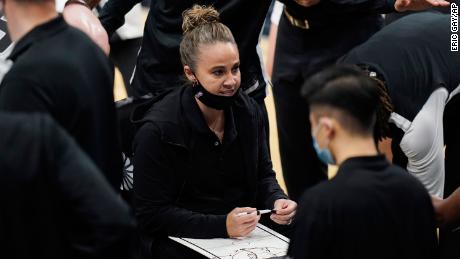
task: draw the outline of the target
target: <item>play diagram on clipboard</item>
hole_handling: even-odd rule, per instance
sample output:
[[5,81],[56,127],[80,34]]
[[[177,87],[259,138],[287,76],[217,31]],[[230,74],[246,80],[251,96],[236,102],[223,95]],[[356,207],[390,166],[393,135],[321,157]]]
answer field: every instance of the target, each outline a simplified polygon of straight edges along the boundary
[[168,237],[171,239],[200,253],[209,258],[218,259],[257,259],[277,257],[286,255],[289,243],[289,239],[278,233],[260,224],[258,224],[255,230],[247,237],[239,239],[222,238],[208,239],[198,239],[186,238]]

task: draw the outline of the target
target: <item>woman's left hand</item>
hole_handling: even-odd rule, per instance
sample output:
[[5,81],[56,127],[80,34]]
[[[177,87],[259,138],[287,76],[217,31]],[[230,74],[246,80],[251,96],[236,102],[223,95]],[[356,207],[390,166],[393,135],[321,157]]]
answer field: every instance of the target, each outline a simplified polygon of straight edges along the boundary
[[283,225],[289,225],[292,221],[295,214],[296,213],[297,203],[291,200],[285,199],[277,199],[274,204],[274,208],[276,211],[276,213],[271,214],[270,218],[275,222],[278,224]]

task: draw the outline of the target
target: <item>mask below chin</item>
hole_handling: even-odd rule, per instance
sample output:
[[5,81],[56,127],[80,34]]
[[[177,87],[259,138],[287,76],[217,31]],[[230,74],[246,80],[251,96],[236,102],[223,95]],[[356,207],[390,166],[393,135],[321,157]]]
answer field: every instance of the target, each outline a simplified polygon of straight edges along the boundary
[[313,136],[313,146],[319,159],[324,163],[327,164],[335,165],[336,163],[330,151],[327,147],[323,149],[320,148],[315,138]]
[[222,96],[213,94],[209,92],[199,83],[193,86],[193,90],[194,96],[198,99],[204,104],[209,107],[218,110],[223,110],[229,108],[234,102],[239,92],[239,90],[235,92],[236,93],[232,96]]

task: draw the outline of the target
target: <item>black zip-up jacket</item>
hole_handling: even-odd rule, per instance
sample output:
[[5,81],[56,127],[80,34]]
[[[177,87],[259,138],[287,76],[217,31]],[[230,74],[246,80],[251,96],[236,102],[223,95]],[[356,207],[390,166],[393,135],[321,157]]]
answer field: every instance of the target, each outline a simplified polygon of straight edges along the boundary
[[[226,215],[235,207],[250,206],[260,208],[273,208],[275,200],[287,197],[278,185],[268,152],[265,134],[259,113],[252,99],[241,93],[226,117],[226,129],[223,144],[224,149],[227,135],[233,135],[236,145],[233,153],[231,144],[227,149],[229,153],[222,153],[221,159],[214,159],[212,154],[206,154],[208,142],[211,150],[219,144],[207,138],[213,133],[205,126],[205,122],[193,96],[191,87],[184,87],[175,90],[155,103],[139,107],[133,114],[133,119],[141,126],[134,141],[134,176],[135,208],[141,232],[151,238],[162,237],[169,235],[185,237],[204,238],[227,237],[226,224]],[[205,165],[225,163],[226,154],[235,154],[236,160],[231,160],[227,167],[242,169],[237,172],[227,172],[225,168],[214,167]],[[236,202],[233,198],[237,195],[242,195]],[[221,181],[223,177],[230,180]],[[215,149],[216,154],[221,149]]]

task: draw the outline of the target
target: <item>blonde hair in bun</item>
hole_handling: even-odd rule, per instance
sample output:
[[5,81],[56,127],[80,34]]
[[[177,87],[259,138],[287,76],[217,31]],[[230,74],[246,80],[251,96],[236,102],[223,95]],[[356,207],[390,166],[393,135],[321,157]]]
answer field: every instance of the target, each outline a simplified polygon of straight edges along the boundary
[[219,22],[219,13],[213,7],[209,7],[196,5],[191,8],[184,11],[182,15],[183,18],[182,29],[185,34],[191,31],[197,27],[204,25],[204,24],[215,23]]
[[229,42],[236,45],[234,38],[229,28],[225,25],[219,22],[219,12],[211,6],[206,6],[194,5],[192,8],[185,10],[182,14],[183,19],[182,28],[184,36],[180,44],[180,52],[182,64],[187,65],[194,69],[197,59],[198,49],[201,45],[212,44],[219,42]]

